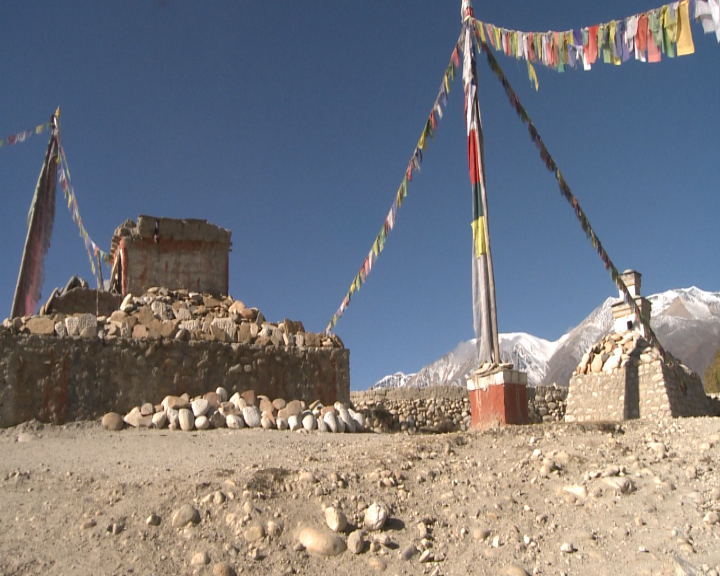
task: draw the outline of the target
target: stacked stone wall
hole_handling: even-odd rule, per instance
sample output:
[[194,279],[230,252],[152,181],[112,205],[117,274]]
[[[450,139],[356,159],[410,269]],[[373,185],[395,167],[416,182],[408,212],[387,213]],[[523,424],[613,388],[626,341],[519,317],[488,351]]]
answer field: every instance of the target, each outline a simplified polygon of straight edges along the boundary
[[55,423],[96,418],[109,411],[124,413],[142,402],[156,402],[167,395],[198,395],[221,385],[231,392],[252,389],[271,398],[294,398],[310,403],[316,400],[328,405],[349,399],[349,350],[342,348],[309,348],[250,345],[207,341],[161,340],[75,338],[21,334],[0,330],[0,427],[12,426],[31,419]]
[[[368,427],[377,431],[433,431],[466,430],[470,427],[471,417],[469,396],[466,389],[458,386],[434,386],[425,388],[405,387],[390,389],[377,389],[350,393],[351,401],[356,410],[364,414]],[[568,389],[555,386],[527,388],[528,406],[528,415],[532,423],[555,422],[563,420]]]

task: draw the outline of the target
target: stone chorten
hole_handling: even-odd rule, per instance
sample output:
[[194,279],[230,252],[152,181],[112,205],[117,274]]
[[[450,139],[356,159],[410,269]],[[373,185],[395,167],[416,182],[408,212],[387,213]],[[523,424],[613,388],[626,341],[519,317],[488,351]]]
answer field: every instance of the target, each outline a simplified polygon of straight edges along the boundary
[[[711,404],[705,393],[700,377],[667,352],[664,358],[658,349],[648,342],[644,326],[638,321],[632,307],[623,299],[612,306],[614,331],[592,346],[584,356],[570,380],[565,420],[569,422],[594,421],[621,421],[631,419],[660,419],[711,415],[713,411]],[[641,274],[629,269],[620,276],[646,319],[651,319],[651,303],[640,294]]]

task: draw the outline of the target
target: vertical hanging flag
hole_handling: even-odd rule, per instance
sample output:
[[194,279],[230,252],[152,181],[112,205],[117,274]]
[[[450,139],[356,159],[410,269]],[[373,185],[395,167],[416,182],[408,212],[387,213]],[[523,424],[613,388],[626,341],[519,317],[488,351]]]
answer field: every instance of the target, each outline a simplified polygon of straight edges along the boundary
[[477,82],[473,36],[470,27],[466,25],[464,43],[463,79],[465,94],[465,105],[469,168],[473,199],[473,220],[472,224],[473,240],[472,266],[473,288],[473,309],[474,329],[476,334],[478,358],[481,362],[492,362],[495,346],[491,313],[491,301],[485,215],[484,210],[485,182],[482,167],[483,158],[482,145],[480,139],[481,122],[477,91]]
[[57,117],[53,116],[53,128],[43,164],[29,212],[27,222],[28,230],[12,307],[11,318],[33,315],[41,295],[41,291],[44,280],[44,260],[49,248],[54,222],[58,158]]

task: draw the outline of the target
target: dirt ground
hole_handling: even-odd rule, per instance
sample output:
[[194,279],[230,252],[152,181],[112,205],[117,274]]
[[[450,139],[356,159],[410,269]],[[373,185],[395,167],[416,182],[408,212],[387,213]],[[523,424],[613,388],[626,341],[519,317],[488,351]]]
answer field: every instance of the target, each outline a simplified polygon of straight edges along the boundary
[[[432,576],[470,574],[604,575],[609,574],[719,574],[720,560],[720,418],[676,420],[666,425],[636,421],[615,425],[536,425],[441,435],[296,433],[245,429],[193,432],[141,429],[107,432],[96,422],[54,426],[31,423],[0,431],[0,575],[32,574],[49,575],[306,574],[427,574]],[[339,535],[346,541],[351,530],[362,528],[365,509],[374,502],[383,502],[391,513],[382,531],[365,532],[363,552],[345,551],[336,556],[317,555],[297,544],[299,526],[325,527],[324,506],[343,510],[351,526]],[[174,514],[186,504],[199,511],[198,524],[173,527]]]

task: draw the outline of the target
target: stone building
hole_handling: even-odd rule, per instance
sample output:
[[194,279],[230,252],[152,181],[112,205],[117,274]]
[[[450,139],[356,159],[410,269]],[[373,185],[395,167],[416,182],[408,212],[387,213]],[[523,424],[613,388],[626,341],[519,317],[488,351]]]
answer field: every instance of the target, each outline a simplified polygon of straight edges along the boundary
[[113,289],[124,294],[143,294],[151,287],[160,286],[173,290],[180,289],[217,295],[229,293],[229,254],[231,246],[231,232],[202,220],[194,219],[181,220],[148,216],[139,216],[136,223],[129,219],[117,228],[112,240],[111,253],[113,264],[111,283]]
[[[614,331],[592,347],[583,357],[570,381],[565,419],[569,422],[596,421],[621,421],[631,419],[660,419],[712,415],[713,409],[710,400],[706,395],[700,377],[668,353],[662,354],[646,340],[645,328],[638,321],[630,305],[622,300],[613,305]],[[650,302],[640,295],[640,274],[631,270],[622,273],[622,278],[642,313],[649,321],[651,310]]]

